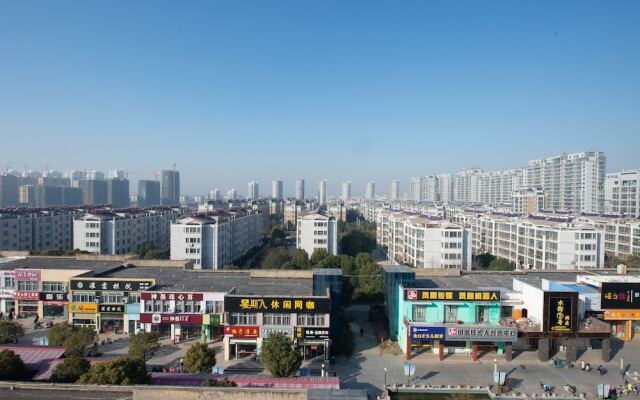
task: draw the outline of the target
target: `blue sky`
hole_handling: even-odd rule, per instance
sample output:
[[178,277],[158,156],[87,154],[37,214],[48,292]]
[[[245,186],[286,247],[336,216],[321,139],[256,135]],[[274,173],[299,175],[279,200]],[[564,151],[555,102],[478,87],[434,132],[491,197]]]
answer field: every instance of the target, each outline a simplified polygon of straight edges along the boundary
[[18,168],[25,163],[37,169],[127,169],[132,180],[151,177],[151,172],[178,163],[184,192],[203,193],[212,188],[236,187],[244,194],[248,180],[257,179],[266,194],[274,177],[285,179],[285,192],[292,193],[296,176],[306,177],[308,192],[315,193],[319,179],[327,177],[331,193],[338,193],[340,181],[352,180],[354,195],[363,191],[365,182],[375,180],[381,193],[391,179],[400,178],[404,192],[410,176],[454,171],[467,164],[489,169],[516,168],[532,158],[591,149],[603,150],[608,157],[608,169],[640,168],[640,29],[640,2],[636,1],[494,1],[229,1],[177,2],[155,1],[30,1],[0,0],[0,165]]

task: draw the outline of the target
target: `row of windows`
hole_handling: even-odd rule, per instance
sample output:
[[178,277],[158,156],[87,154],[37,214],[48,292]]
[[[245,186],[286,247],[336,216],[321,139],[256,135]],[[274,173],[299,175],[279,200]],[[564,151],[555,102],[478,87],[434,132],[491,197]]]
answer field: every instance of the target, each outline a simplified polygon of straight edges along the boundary
[[[325,326],[325,314],[297,314],[297,325],[306,326]],[[257,325],[257,314],[249,313],[230,313],[230,325]],[[264,325],[290,325],[290,314],[285,314],[281,315],[275,314],[264,314],[263,319]]]

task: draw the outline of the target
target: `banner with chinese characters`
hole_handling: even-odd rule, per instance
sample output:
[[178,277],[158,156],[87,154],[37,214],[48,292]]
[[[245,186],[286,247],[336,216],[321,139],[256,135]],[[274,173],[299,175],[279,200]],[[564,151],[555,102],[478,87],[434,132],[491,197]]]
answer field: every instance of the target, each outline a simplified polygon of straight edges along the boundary
[[544,292],[544,305],[543,324],[545,331],[549,332],[568,333],[577,331],[578,327],[578,320],[577,316],[578,308],[578,292]]
[[44,292],[40,294],[40,299],[44,301],[49,301],[64,302],[68,301],[67,295],[66,293],[50,292]]
[[225,296],[224,303],[224,312],[245,312],[250,311],[257,312],[280,313],[290,313],[294,312],[305,313],[330,313],[330,302],[329,298],[310,297],[263,297],[241,296]]
[[293,326],[266,326],[264,325],[260,327],[260,337],[264,338],[268,338],[270,334],[275,333],[279,333],[291,338],[293,338],[294,332]]
[[409,331],[410,341],[427,341],[444,340],[445,336],[445,326],[410,326]]
[[40,292],[29,292],[15,291],[14,294],[14,299],[19,300],[40,300]]
[[446,327],[446,331],[445,340],[450,341],[462,341],[485,342],[517,342],[518,336],[518,327],[505,327],[501,326],[497,327],[485,326],[487,327],[477,326],[473,327],[469,326],[448,325]]
[[18,281],[40,281],[41,279],[41,271],[39,270],[23,269],[16,269],[15,272],[15,280]]
[[435,289],[405,289],[404,294],[404,299],[408,301],[493,301],[500,301],[500,291],[496,290],[457,290]]
[[98,307],[98,312],[101,313],[124,313],[125,311],[125,305],[123,304],[100,304]]
[[328,339],[330,334],[329,328],[321,327],[296,327],[296,339],[308,339],[312,340],[317,339]]
[[627,283],[603,282],[601,289],[601,309],[640,309],[640,283]]
[[256,338],[259,336],[260,330],[258,326],[228,326],[228,325],[224,327],[224,334],[229,335],[235,338]]
[[141,313],[140,316],[140,323],[163,324],[195,325],[202,325],[203,319],[203,314],[171,314],[149,313]]
[[189,301],[203,301],[203,293],[192,293],[170,292],[144,292],[140,294],[141,299],[146,301],[153,300],[166,300]]
[[131,281],[111,280],[89,279],[71,279],[71,290],[85,290],[108,291],[122,291],[131,292],[145,291],[154,285],[155,280],[143,280]]
[[69,311],[73,313],[96,313],[97,311],[97,304],[93,303],[70,303],[69,306]]

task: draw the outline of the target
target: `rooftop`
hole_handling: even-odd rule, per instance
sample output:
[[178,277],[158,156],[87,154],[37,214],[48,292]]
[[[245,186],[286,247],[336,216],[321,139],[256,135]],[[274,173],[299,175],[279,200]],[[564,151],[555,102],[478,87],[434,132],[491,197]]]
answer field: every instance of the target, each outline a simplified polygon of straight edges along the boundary
[[4,258],[0,257],[0,270],[27,269],[50,269],[73,270],[91,270],[95,274],[99,274],[118,267],[122,265],[123,262],[113,261],[78,260],[74,257],[12,257]]

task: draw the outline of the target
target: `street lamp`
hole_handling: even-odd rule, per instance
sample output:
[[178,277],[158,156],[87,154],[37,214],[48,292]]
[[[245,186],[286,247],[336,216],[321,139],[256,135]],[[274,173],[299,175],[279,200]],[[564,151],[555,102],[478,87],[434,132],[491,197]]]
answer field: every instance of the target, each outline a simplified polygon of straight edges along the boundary
[[492,360],[494,361],[494,374],[498,372],[497,365],[497,359]]
[[325,365],[326,364],[322,363],[321,368],[321,376],[324,377],[325,375]]
[[387,367],[384,367],[384,387],[386,391],[387,381],[387,374],[388,370]]

